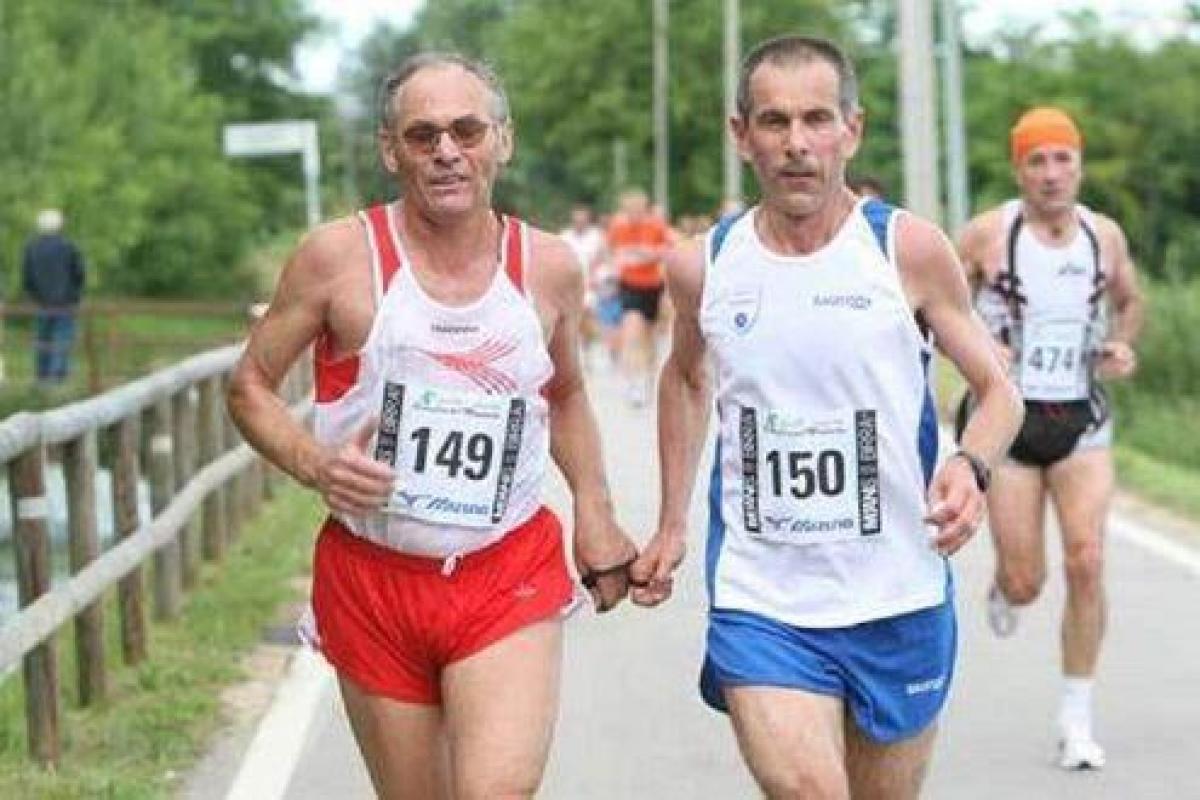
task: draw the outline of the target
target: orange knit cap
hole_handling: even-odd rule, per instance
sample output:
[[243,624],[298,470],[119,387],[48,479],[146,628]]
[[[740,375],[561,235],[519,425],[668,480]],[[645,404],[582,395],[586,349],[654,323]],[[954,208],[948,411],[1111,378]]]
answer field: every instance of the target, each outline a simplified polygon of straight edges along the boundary
[[1082,137],[1074,122],[1066,112],[1058,108],[1045,106],[1032,108],[1020,117],[1010,134],[1011,154],[1014,163],[1020,163],[1029,152],[1037,147],[1048,145],[1062,145],[1082,150]]

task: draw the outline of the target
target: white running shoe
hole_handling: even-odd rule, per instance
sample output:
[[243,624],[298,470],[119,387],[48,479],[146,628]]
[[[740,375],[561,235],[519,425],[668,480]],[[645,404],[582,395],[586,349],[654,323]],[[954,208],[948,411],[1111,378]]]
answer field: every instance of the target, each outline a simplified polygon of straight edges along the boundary
[[996,637],[1005,638],[1012,636],[1017,626],[1017,613],[1015,608],[1002,593],[997,585],[993,583],[988,592],[987,601],[987,616],[989,625]]
[[1060,743],[1060,755],[1059,764],[1062,769],[1075,771],[1090,769],[1102,769],[1105,765],[1105,754],[1103,749],[1092,737],[1089,732],[1077,732],[1073,733],[1064,733]]

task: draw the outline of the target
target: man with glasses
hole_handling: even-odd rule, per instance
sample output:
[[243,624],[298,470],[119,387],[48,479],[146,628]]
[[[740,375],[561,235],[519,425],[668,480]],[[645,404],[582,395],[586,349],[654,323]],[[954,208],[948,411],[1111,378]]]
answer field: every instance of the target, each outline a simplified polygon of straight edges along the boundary
[[[310,233],[286,267],[268,312],[253,333],[232,380],[228,407],[249,441],[273,462],[322,495],[331,512],[316,543],[312,600],[320,648],[337,670],[349,719],[378,794],[391,798],[531,797],[541,780],[557,710],[563,617],[576,595],[564,561],[561,526],[540,500],[549,455],[555,459],[573,493],[575,562],[600,612],[611,608],[627,594],[627,567],[637,550],[614,522],[594,415],[583,389],[577,354],[583,295],[582,271],[562,239],[492,210],[492,186],[512,152],[512,128],[502,87],[486,66],[455,55],[422,54],[404,63],[382,85],[379,145],[383,163],[402,189],[402,199],[329,224]],[[312,343],[316,372],[315,432],[310,434],[291,418],[275,391],[290,366]]]

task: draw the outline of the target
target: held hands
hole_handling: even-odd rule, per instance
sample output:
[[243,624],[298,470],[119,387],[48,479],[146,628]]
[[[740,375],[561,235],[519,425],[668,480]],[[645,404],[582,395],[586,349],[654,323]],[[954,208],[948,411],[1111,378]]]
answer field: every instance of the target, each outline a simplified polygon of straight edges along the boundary
[[577,506],[575,524],[574,559],[582,583],[589,593],[598,613],[604,613],[613,609],[628,595],[630,583],[630,567],[639,556],[636,546],[615,522],[610,511],[585,511]]
[[673,588],[673,573],[681,563],[686,553],[685,531],[662,528],[653,537],[630,570],[630,581],[635,586],[630,597],[635,604],[645,607],[655,607],[670,598]]
[[951,555],[961,548],[974,534],[983,517],[985,506],[985,494],[979,490],[970,466],[962,457],[951,457],[935,474],[928,493],[929,510],[924,522],[936,526],[937,531],[931,538],[931,546],[944,556]]
[[378,420],[372,418],[349,439],[339,447],[324,451],[316,472],[316,487],[331,510],[348,515],[360,515],[376,511],[384,505],[392,490],[395,475],[392,468],[371,458],[366,449],[378,426]]
[[1102,379],[1106,380],[1127,378],[1132,375],[1136,367],[1136,355],[1132,348],[1124,341],[1106,341],[1101,347],[1098,354],[1097,375]]

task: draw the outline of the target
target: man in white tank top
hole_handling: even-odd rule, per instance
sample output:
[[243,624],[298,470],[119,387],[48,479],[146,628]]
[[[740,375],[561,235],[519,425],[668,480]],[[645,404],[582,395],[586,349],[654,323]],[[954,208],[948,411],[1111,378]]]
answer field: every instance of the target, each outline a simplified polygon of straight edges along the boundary
[[[573,559],[601,612],[622,600],[635,547],[614,522],[594,415],[584,390],[577,356],[584,283],[580,266],[563,239],[492,211],[492,184],[512,153],[512,129],[503,89],[487,67],[453,54],[422,54],[409,60],[386,79],[381,92],[380,151],[385,168],[397,179],[404,199],[318,227],[307,236],[284,270],[269,310],[254,331],[232,379],[228,408],[245,436],[266,458],[321,495],[332,513],[321,530],[314,562],[313,603],[321,650],[337,670],[348,715],[378,795],[390,798],[533,797],[541,780],[557,710],[563,615],[574,603],[574,587],[565,566],[561,527],[539,498],[547,459],[552,454],[573,493]],[[275,391],[291,365],[314,343],[317,378],[315,435],[291,418]]]
[[1062,535],[1067,597],[1062,623],[1064,689],[1059,711],[1060,763],[1066,769],[1101,768],[1106,758],[1092,732],[1091,693],[1105,625],[1106,603],[1103,584],[1104,526],[1115,483],[1110,420],[1094,381],[1129,378],[1137,365],[1133,346],[1142,324],[1143,306],[1125,236],[1116,222],[1077,203],[1082,175],[1082,138],[1072,118],[1059,108],[1039,107],[1024,114],[1011,132],[1011,153],[1020,197],[975,217],[963,231],[959,248],[966,274],[1001,355],[1024,396],[1027,410],[1024,426],[1006,461],[998,466],[988,498],[989,523],[997,553],[996,574],[989,592],[989,622],[998,636],[1012,635],[1016,621],[1014,607],[1030,604],[1039,594],[1046,578],[1044,519],[1047,498],[1052,499]]
[[[705,703],[730,715],[745,762],[766,796],[917,798],[953,670],[956,635],[947,558],[969,539],[982,515],[989,465],[1001,458],[1020,422],[1019,402],[974,313],[952,247],[937,227],[876,200],[858,199],[845,185],[845,167],[859,145],[864,125],[852,66],[837,47],[821,39],[790,35],[759,44],[743,62],[731,132],[761,185],[761,204],[674,250],[667,261],[668,285],[676,310],[672,351],[661,373],[659,430],[662,498],[658,530],[633,568],[635,602],[653,606],[671,595],[672,574],[684,555],[689,501],[714,393],[719,416],[706,557],[710,611],[701,689]],[[936,470],[936,420],[927,380],[927,329],[981,397],[981,406],[964,437],[962,450]],[[716,386],[711,386],[706,355],[712,357]]]

